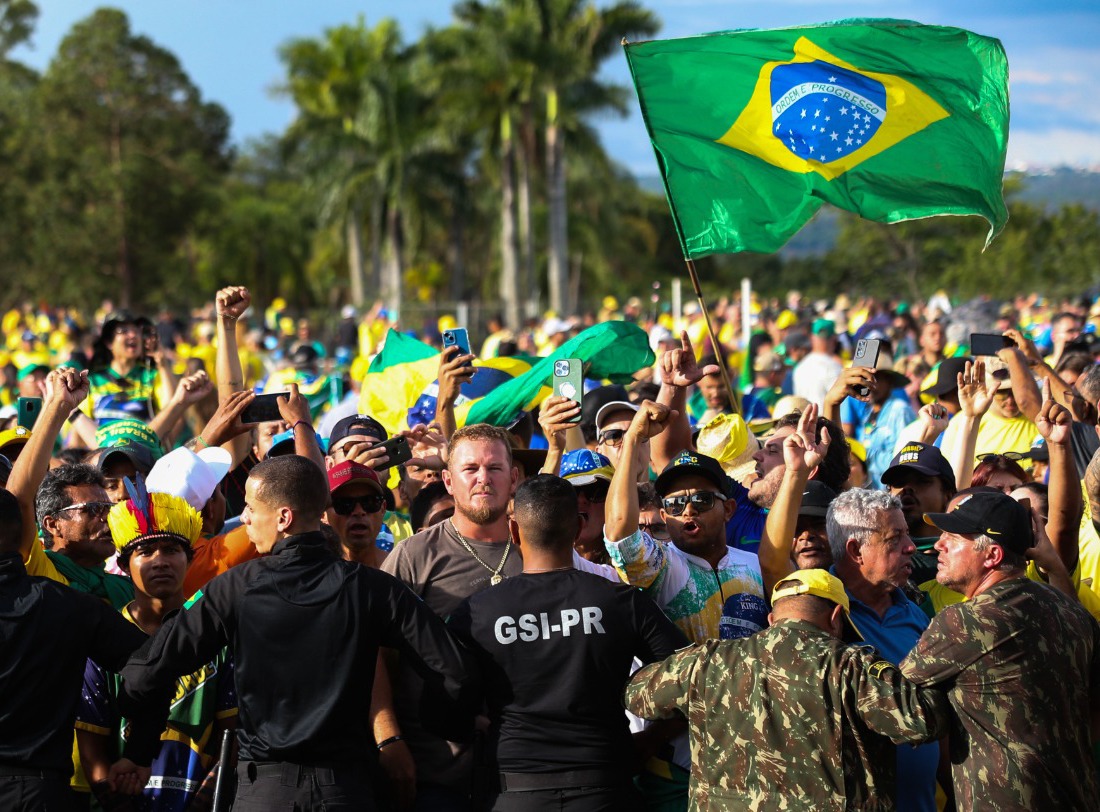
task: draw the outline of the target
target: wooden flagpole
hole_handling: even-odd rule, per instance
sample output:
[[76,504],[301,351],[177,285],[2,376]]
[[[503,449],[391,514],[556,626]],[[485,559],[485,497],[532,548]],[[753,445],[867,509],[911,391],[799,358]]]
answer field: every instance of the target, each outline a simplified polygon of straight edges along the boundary
[[741,403],[737,391],[731,382],[731,378],[727,366],[725,355],[714,331],[710,318],[708,309],[702,293],[696,269],[692,259],[684,258],[687,268],[705,323],[718,364],[721,377],[730,397],[731,407],[736,414],[742,414]]

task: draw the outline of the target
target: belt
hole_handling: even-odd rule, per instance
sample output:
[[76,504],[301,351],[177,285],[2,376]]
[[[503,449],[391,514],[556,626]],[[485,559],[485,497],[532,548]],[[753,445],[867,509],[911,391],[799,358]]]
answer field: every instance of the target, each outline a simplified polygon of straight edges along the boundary
[[336,782],[336,774],[359,773],[366,771],[364,765],[353,762],[298,764],[290,762],[269,762],[243,761],[238,763],[238,769],[243,770],[250,780],[254,781],[261,776],[279,776],[284,785],[296,787],[302,778],[314,776],[324,784]]
[[597,786],[618,786],[627,782],[626,778],[621,772],[599,769],[590,769],[548,773],[499,773],[500,792],[547,790]]
[[37,769],[32,767],[28,767],[15,765],[6,765],[0,764],[0,777],[37,777],[45,780],[62,781],[68,784],[70,776],[59,770],[47,769]]

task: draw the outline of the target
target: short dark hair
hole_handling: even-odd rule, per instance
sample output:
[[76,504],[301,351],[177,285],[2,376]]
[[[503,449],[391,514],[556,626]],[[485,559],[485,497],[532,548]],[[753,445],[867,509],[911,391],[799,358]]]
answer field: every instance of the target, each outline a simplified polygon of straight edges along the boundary
[[16,497],[7,490],[0,489],[0,553],[14,552],[20,549],[23,531],[23,520],[20,506]]
[[77,464],[85,461],[89,454],[89,450],[82,448],[65,448],[53,455],[55,459],[61,460],[63,464]]
[[249,478],[257,482],[260,496],[265,503],[289,508],[307,520],[318,520],[330,503],[330,493],[326,477],[316,464],[307,458],[293,454],[264,459],[249,471]]
[[639,510],[654,509],[658,509],[662,507],[662,501],[658,495],[655,487],[652,482],[647,481],[638,484],[638,488]]
[[101,472],[92,466],[82,463],[63,465],[48,471],[38,489],[35,499],[36,521],[46,534],[45,544],[48,549],[52,548],[52,540],[44,528],[44,519],[74,503],[67,493],[67,488],[88,485],[105,487],[105,480]]
[[[819,467],[817,479],[838,493],[842,491],[844,483],[849,479],[851,472],[849,460],[850,450],[848,440],[841,427],[825,417],[819,417],[815,430],[815,440],[820,441],[823,427],[828,429],[830,444],[824,459]],[[801,412],[795,411],[780,418],[775,423],[775,429],[790,427],[796,428],[801,418]]]
[[413,532],[418,532],[422,529],[433,504],[450,495],[443,481],[436,480],[422,487],[414,499],[410,507],[410,522]]
[[523,540],[533,548],[550,551],[571,547],[580,527],[580,520],[576,492],[567,480],[551,474],[540,474],[524,481],[517,490],[514,499],[514,519],[520,528]]

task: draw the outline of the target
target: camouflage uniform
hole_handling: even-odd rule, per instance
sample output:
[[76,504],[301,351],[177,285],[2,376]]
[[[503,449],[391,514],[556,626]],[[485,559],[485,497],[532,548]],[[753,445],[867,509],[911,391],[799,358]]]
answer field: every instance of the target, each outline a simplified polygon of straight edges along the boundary
[[788,618],[752,637],[728,641],[710,640],[636,672],[625,691],[627,709],[644,718],[671,718],[678,710],[688,717],[692,751],[691,810],[894,810],[895,750],[890,742],[927,742],[946,731],[947,705],[942,692],[920,690],[902,678],[896,667],[875,656],[869,647],[852,647],[810,623]]
[[950,605],[940,612],[900,667],[904,675],[922,686],[941,686],[947,693],[954,711],[950,734],[952,771],[958,810],[1086,810],[1100,807],[1092,759],[1089,726],[1090,709],[1100,702],[1100,628],[1085,610],[1055,590],[1022,577],[997,583],[968,602]]

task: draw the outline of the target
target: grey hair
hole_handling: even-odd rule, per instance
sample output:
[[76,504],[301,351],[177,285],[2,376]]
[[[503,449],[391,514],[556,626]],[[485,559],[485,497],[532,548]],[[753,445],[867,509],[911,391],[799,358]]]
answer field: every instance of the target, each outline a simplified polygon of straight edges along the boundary
[[985,552],[993,545],[1001,546],[1003,555],[1001,563],[995,568],[999,571],[1014,571],[1027,568],[1027,561],[1026,557],[1007,548],[986,534],[978,534],[974,540],[974,549],[979,552]]
[[862,546],[879,527],[879,515],[890,510],[901,510],[901,504],[898,498],[884,491],[853,488],[840,494],[829,506],[826,518],[827,533],[834,562],[840,562],[846,555],[846,547],[848,539],[856,539]]
[[47,472],[36,494],[35,501],[35,509],[37,524],[43,529],[46,549],[52,549],[52,538],[44,527],[44,519],[75,502],[67,493],[67,488],[88,485],[104,487],[105,483],[102,473],[93,466],[82,463],[68,465],[63,465]]

